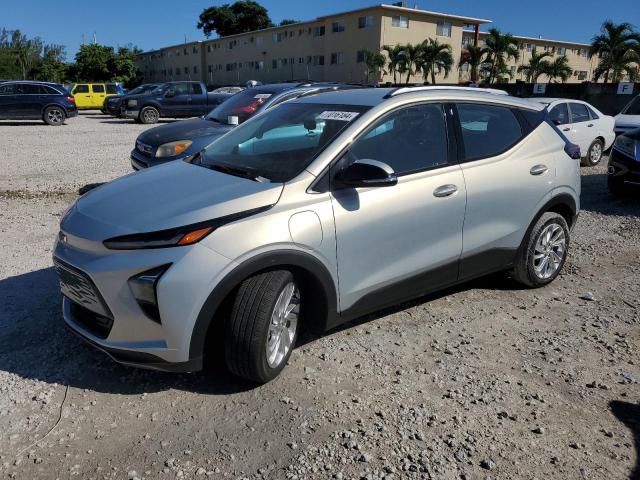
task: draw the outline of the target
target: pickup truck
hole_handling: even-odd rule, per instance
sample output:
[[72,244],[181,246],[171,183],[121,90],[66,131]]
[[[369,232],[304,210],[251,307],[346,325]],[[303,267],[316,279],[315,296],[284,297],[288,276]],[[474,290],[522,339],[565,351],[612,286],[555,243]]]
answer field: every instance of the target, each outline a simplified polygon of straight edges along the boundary
[[129,96],[122,106],[123,117],[132,118],[141,123],[146,124],[157,123],[160,118],[195,117],[204,115],[233,94],[215,93],[217,94],[207,92],[205,84],[201,82],[189,81],[163,83],[151,91]]

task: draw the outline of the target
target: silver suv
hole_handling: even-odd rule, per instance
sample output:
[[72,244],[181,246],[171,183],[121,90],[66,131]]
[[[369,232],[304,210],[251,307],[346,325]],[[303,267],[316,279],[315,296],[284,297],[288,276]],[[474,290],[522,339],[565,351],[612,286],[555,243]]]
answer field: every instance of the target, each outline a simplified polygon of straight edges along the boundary
[[426,87],[413,89],[363,89],[325,93],[292,101],[257,116],[212,143],[189,162],[175,162],[120,178],[79,198],[63,218],[53,258],[62,283],[64,319],[71,329],[121,363],[162,370],[191,371],[202,369],[204,356],[223,352],[231,372],[259,383],[275,378],[287,362],[300,330],[326,331],[350,319],[490,272],[509,271],[514,279],[530,287],[542,287],[556,278],[566,260],[570,234],[579,210],[579,155],[547,118],[542,105],[491,92]]

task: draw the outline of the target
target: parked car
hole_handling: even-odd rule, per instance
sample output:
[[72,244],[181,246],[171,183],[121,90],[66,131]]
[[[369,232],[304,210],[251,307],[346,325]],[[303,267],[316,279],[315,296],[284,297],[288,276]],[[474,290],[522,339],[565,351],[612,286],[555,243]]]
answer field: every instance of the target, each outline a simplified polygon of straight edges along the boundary
[[67,118],[76,116],[78,112],[74,98],[63,86],[55,83],[27,81],[5,81],[0,83],[0,119],[42,119],[46,124],[55,126],[62,125]]
[[329,83],[282,83],[280,84],[263,85],[253,88],[246,89],[225,101],[204,117],[191,119],[160,126],[147,130],[139,135],[134,148],[131,153],[131,165],[136,170],[191,157],[209,144],[215,139],[251,117],[289,100],[321,91],[355,87],[348,85]]
[[69,86],[69,92],[73,95],[76,100],[77,107],[80,109],[96,109],[103,110],[105,101],[109,96],[119,95],[123,95],[124,91],[121,85],[114,83],[74,83]]
[[633,130],[628,130],[617,137],[610,155],[608,170],[608,185],[609,189],[613,194],[617,195],[629,193],[633,190],[640,191],[640,128]]
[[600,163],[604,152],[612,146],[615,139],[614,126],[615,122],[613,117],[604,114],[588,103],[578,100],[546,98],[533,98],[532,100],[546,105],[553,123],[558,126],[570,141],[579,146],[583,156],[582,164],[586,166],[594,166]]
[[616,136],[626,132],[640,127],[640,95],[638,95],[629,102],[618,115],[615,116],[615,130]]
[[117,179],[80,197],[62,219],[53,257],[62,284],[64,320],[72,330],[120,362],[161,370],[192,371],[201,369],[204,356],[221,347],[231,372],[259,383],[271,380],[284,368],[301,328],[323,332],[358,316],[485,274],[505,270],[527,287],[541,287],[555,280],[564,265],[580,199],[580,163],[565,152],[572,151],[565,137],[552,125],[543,106],[523,99],[474,91],[423,89],[353,89],[303,96],[258,115],[213,142],[191,162],[174,162]]
[[226,93],[233,94],[238,93],[243,90],[244,90],[244,87],[234,86],[226,86],[224,87],[219,87],[211,91],[211,93]]
[[134,119],[145,124],[157,123],[160,118],[169,117],[174,118],[200,116],[205,114],[231,96],[229,93],[208,93],[203,82],[187,81],[181,82],[170,82],[162,84],[152,91],[129,96],[126,102],[123,102],[123,116]]
[[149,92],[158,87],[158,84],[143,84],[123,95],[111,96],[106,99],[104,105],[103,113],[109,114],[118,117],[123,117],[121,112],[123,103],[131,96],[139,94],[144,94]]

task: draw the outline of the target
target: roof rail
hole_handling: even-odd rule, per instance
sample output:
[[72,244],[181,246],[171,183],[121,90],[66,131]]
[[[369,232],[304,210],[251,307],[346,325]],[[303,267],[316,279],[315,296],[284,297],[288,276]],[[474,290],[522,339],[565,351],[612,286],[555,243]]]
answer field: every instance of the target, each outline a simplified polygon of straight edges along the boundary
[[469,87],[455,86],[418,86],[416,87],[400,87],[393,90],[386,94],[383,98],[391,98],[397,95],[419,91],[442,90],[467,91],[478,92],[499,95],[509,95],[506,91],[490,88]]

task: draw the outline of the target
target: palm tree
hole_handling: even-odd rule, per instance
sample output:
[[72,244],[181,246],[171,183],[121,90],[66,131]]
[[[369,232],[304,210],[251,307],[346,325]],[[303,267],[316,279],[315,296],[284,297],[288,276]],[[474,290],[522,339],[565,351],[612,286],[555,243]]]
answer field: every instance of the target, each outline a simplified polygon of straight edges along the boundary
[[492,83],[501,76],[508,71],[507,62],[512,59],[517,61],[519,57],[519,50],[516,40],[513,35],[509,33],[503,34],[496,28],[491,28],[485,40],[486,44],[488,69],[489,73],[488,82]]
[[373,74],[376,82],[380,79],[378,73],[381,69],[383,69],[386,63],[386,59],[384,55],[379,52],[375,52],[364,49],[364,60],[366,67],[366,82],[368,85],[370,75]]
[[553,56],[550,52],[544,52],[538,53],[534,47],[528,64],[519,66],[517,71],[520,73],[524,72],[528,83],[536,83],[538,77],[544,73],[549,64],[544,58]]
[[421,49],[420,45],[416,46],[409,44],[403,46],[401,59],[400,70],[407,75],[405,83],[408,84],[410,80],[410,77],[416,73],[417,68],[413,69],[417,66],[421,53]]
[[436,74],[444,73],[444,78],[448,77],[454,62],[452,54],[452,47],[448,44],[442,44],[436,39],[426,39],[420,46],[418,59],[416,63],[416,70],[422,69],[425,80],[430,76],[432,85],[436,83]]
[[469,65],[470,76],[470,80],[475,83],[478,81],[480,65],[484,62],[484,58],[487,53],[487,49],[473,45],[468,45],[462,50],[459,62],[459,68],[465,65]]
[[11,48],[15,60],[22,72],[22,80],[26,79],[29,72],[32,68],[39,58],[42,47],[41,41],[37,38],[33,39],[27,39],[26,35],[22,35],[17,29],[12,35]]
[[597,55],[601,58],[594,72],[594,80],[604,77],[605,84],[610,80],[617,82],[623,80],[625,74],[632,78],[637,76],[638,68],[640,64],[640,35],[630,23],[615,24],[610,21],[605,21],[601,28],[601,33],[593,37],[589,53],[590,58]]
[[550,81],[553,82],[553,79],[560,78],[563,83],[569,79],[573,72],[574,71],[570,68],[568,59],[565,55],[555,59],[553,62],[542,62],[542,70],[541,74],[544,74],[548,76]]
[[393,75],[393,84],[397,83],[396,75],[402,68],[402,63],[404,56],[404,47],[401,45],[396,45],[392,47],[388,45],[384,45],[381,49],[387,53],[388,61],[387,65],[388,67],[388,72]]

